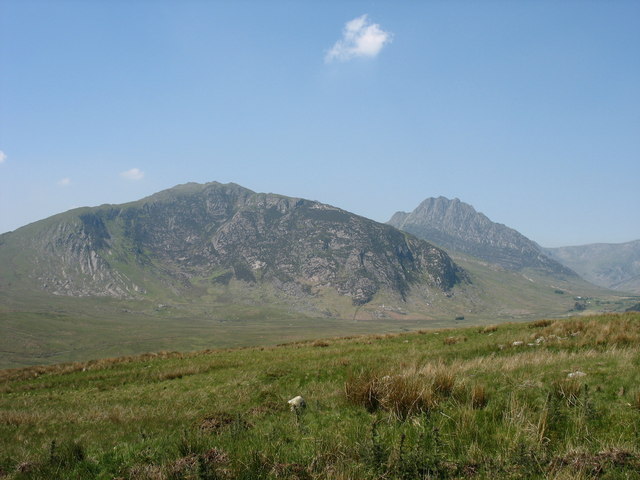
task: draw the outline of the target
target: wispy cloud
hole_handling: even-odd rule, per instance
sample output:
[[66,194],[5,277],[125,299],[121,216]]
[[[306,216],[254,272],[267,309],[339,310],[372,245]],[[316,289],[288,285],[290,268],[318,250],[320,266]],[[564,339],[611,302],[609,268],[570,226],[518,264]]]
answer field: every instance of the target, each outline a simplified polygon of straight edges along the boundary
[[61,179],[57,182],[58,186],[63,187],[67,187],[71,185],[71,179],[67,177]]
[[144,176],[144,172],[138,168],[133,168],[131,169],[120,173],[121,176],[127,180],[136,181],[141,180]]
[[380,52],[384,45],[391,42],[392,34],[381,29],[379,24],[371,23],[366,13],[346,23],[343,32],[342,38],[335,43],[325,56],[325,62],[328,63],[335,61],[347,61],[354,58],[361,57],[374,57]]
[[0,151],[0,164],[4,163],[7,157],[7,155],[2,151]]

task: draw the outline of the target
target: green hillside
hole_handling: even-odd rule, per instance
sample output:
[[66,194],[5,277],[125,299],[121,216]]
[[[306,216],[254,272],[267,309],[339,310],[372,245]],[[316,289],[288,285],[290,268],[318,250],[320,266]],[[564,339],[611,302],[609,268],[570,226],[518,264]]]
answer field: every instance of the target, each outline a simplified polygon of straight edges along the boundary
[[[42,478],[113,479],[362,479],[479,478],[640,479],[640,313],[621,314],[388,335],[371,335],[293,343],[279,346],[207,351],[188,354],[168,353],[2,371],[0,378],[0,477],[12,479]],[[299,394],[306,398],[307,409],[291,411],[286,401]]]
[[[283,342],[339,335],[404,332],[422,329],[484,324],[498,322],[605,312],[621,312],[638,302],[638,298],[607,291],[576,279],[563,280],[550,278],[537,272],[510,272],[468,257],[456,256],[455,260],[469,275],[470,283],[454,288],[451,296],[437,295],[429,304],[409,297],[409,304],[381,294],[364,307],[354,306],[349,299],[328,290],[322,300],[330,316],[305,315],[296,310],[296,306],[278,301],[277,294],[265,287],[254,288],[232,281],[217,293],[194,299],[171,294],[143,299],[127,299],[57,296],[26,289],[19,294],[0,291],[0,369],[112,357],[164,350],[190,351],[205,349],[279,344]],[[576,303],[585,308],[576,312]]]

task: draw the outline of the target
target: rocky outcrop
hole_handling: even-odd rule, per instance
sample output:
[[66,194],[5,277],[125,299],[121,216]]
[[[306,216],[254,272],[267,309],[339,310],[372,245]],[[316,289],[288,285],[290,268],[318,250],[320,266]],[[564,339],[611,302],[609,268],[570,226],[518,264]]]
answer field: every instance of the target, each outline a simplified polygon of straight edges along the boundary
[[[388,225],[375,222],[331,206],[312,201],[273,194],[256,193],[234,184],[214,184],[190,184],[182,185],[129,204],[82,209],[43,221],[42,228],[33,223],[27,231],[18,231],[3,235],[5,242],[13,243],[23,237],[32,251],[29,273],[43,289],[55,294],[129,297],[142,294],[160,277],[188,294],[194,282],[206,279],[213,284],[227,284],[234,279],[256,289],[267,284],[286,295],[295,296],[313,295],[316,290],[327,287],[351,298],[355,305],[366,304],[381,290],[404,300],[414,286],[447,292],[467,276],[442,250]],[[0,244],[0,261],[3,248]]]
[[77,219],[58,223],[46,229],[25,244],[24,248],[33,252],[32,259],[34,265],[32,275],[44,290],[57,295],[82,296],[107,296],[123,298],[131,298],[143,290],[120,272],[112,268],[104,256],[104,251],[108,246],[109,236],[104,225],[97,215],[80,215]]

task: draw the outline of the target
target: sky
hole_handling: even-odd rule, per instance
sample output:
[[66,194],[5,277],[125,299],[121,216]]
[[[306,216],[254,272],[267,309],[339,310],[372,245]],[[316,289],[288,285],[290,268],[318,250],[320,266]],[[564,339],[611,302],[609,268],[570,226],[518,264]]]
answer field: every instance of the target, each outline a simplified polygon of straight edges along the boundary
[[319,200],[384,223],[395,211],[411,211],[425,198],[440,195],[465,201],[494,221],[505,224],[546,247],[597,243],[620,243],[640,238],[640,1],[326,1],[304,1],[0,0],[0,233],[72,208],[132,201],[184,182],[233,182],[254,190]]

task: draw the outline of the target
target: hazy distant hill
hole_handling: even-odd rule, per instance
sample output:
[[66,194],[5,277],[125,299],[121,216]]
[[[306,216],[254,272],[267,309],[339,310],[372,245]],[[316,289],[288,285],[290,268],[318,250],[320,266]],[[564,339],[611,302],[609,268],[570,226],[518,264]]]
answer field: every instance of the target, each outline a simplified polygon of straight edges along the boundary
[[584,278],[596,285],[622,291],[640,294],[640,240],[619,244],[594,244],[543,249],[547,254],[575,271]]
[[457,199],[452,200],[442,197],[425,199],[416,209],[409,213],[397,211],[387,223],[453,252],[462,252],[514,271],[526,268],[532,268],[546,273],[575,276],[574,272],[544,254],[538,245],[515,230],[504,225],[493,222],[483,214],[476,211],[472,206]]
[[394,228],[318,202],[272,194],[257,193],[234,184],[183,184],[133,203],[78,209],[43,220],[0,236],[0,279],[6,288],[12,285],[43,290],[55,295],[136,298],[166,290],[188,297],[202,297],[209,287],[224,287],[233,282],[250,287],[268,286],[283,298],[319,297],[322,289],[330,288],[341,295],[350,297],[355,305],[367,304],[378,292],[385,292],[403,300],[414,286],[446,292],[466,276],[444,251]]

